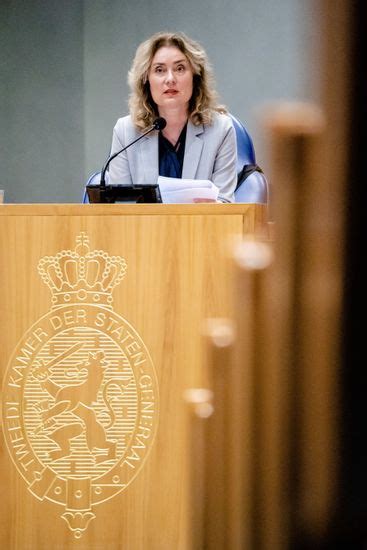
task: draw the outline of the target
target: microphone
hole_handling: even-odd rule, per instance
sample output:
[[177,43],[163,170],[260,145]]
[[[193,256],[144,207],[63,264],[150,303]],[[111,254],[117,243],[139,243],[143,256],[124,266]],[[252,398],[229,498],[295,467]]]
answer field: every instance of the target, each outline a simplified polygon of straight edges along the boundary
[[161,130],[165,128],[167,124],[166,119],[165,119],[162,117],[158,117],[154,122],[153,127],[154,125],[154,129],[159,130]]
[[101,189],[106,187],[105,176],[106,172],[111,161],[131,146],[148,134],[155,130],[160,130],[164,129],[167,123],[163,117],[158,117],[153,124],[148,130],[126,146],[109,157],[103,167],[101,172],[100,185]]

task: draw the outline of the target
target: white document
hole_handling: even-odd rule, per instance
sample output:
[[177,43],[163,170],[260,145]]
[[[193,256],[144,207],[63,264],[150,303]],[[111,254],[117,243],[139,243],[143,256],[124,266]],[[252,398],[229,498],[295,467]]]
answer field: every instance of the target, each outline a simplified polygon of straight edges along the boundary
[[195,202],[195,199],[207,199],[217,201],[219,190],[210,180],[199,180],[174,178],[159,176],[157,183],[158,183],[163,203],[191,203]]

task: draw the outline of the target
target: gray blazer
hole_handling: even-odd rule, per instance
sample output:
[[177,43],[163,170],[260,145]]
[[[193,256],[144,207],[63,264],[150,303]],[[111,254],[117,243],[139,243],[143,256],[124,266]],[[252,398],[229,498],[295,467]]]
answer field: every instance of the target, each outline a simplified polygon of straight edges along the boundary
[[[196,126],[188,121],[182,178],[199,179],[210,179],[219,189],[219,199],[223,202],[234,202],[234,191],[237,183],[236,160],[237,156],[235,131],[229,116],[222,114],[215,114],[213,124]],[[146,136],[119,155],[111,163],[109,169],[109,184],[147,184],[156,183],[159,173],[158,160],[158,132],[154,131]],[[132,123],[130,115],[117,120],[113,133],[111,155],[121,149],[140,135],[138,130]]]

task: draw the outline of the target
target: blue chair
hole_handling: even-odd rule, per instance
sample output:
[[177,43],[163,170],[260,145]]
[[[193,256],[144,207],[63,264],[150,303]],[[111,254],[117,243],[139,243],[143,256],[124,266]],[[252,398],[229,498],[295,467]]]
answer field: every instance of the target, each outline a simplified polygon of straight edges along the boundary
[[[238,184],[234,194],[236,203],[262,203],[267,204],[269,196],[268,183],[264,175],[261,171],[255,170],[243,181]],[[256,166],[256,159],[255,152],[252,140],[249,134],[244,126],[237,118],[230,114],[236,132],[237,146],[237,174],[239,175],[245,166]]]
[[[262,203],[267,204],[269,195],[267,181],[264,175],[261,171],[255,170],[242,181],[238,184],[234,194],[236,203]],[[249,134],[244,126],[237,118],[230,114],[236,132],[237,148],[237,172],[238,176],[242,172],[244,167],[249,166],[256,166],[256,159],[255,152],[252,140]],[[88,179],[85,186],[99,183],[101,172],[97,171],[92,174]],[[89,203],[87,192],[85,187],[83,197],[83,203]],[[108,183],[108,171],[106,174],[106,183]]]
[[[97,171],[90,175],[90,176],[87,181],[84,189],[83,198],[82,200],[83,204],[89,203],[89,200],[87,192],[87,186],[91,184],[92,185],[98,185],[100,181],[101,173],[101,171]],[[106,183],[108,183],[108,173],[106,173]]]

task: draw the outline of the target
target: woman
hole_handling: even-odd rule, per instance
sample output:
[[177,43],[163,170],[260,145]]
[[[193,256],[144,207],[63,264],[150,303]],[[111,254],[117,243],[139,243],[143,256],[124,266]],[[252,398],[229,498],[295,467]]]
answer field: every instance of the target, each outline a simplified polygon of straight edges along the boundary
[[157,181],[158,175],[183,178],[211,180],[219,189],[218,201],[233,202],[237,179],[236,168],[236,139],[231,120],[224,107],[217,105],[216,94],[212,88],[212,75],[205,51],[200,45],[181,33],[157,33],[138,47],[129,75],[129,84],[132,91],[129,103],[130,115],[118,120],[114,128],[111,155],[121,149],[151,127],[158,116],[164,118],[167,124],[161,132],[154,131],[116,157],[110,164],[110,184],[151,184]]

